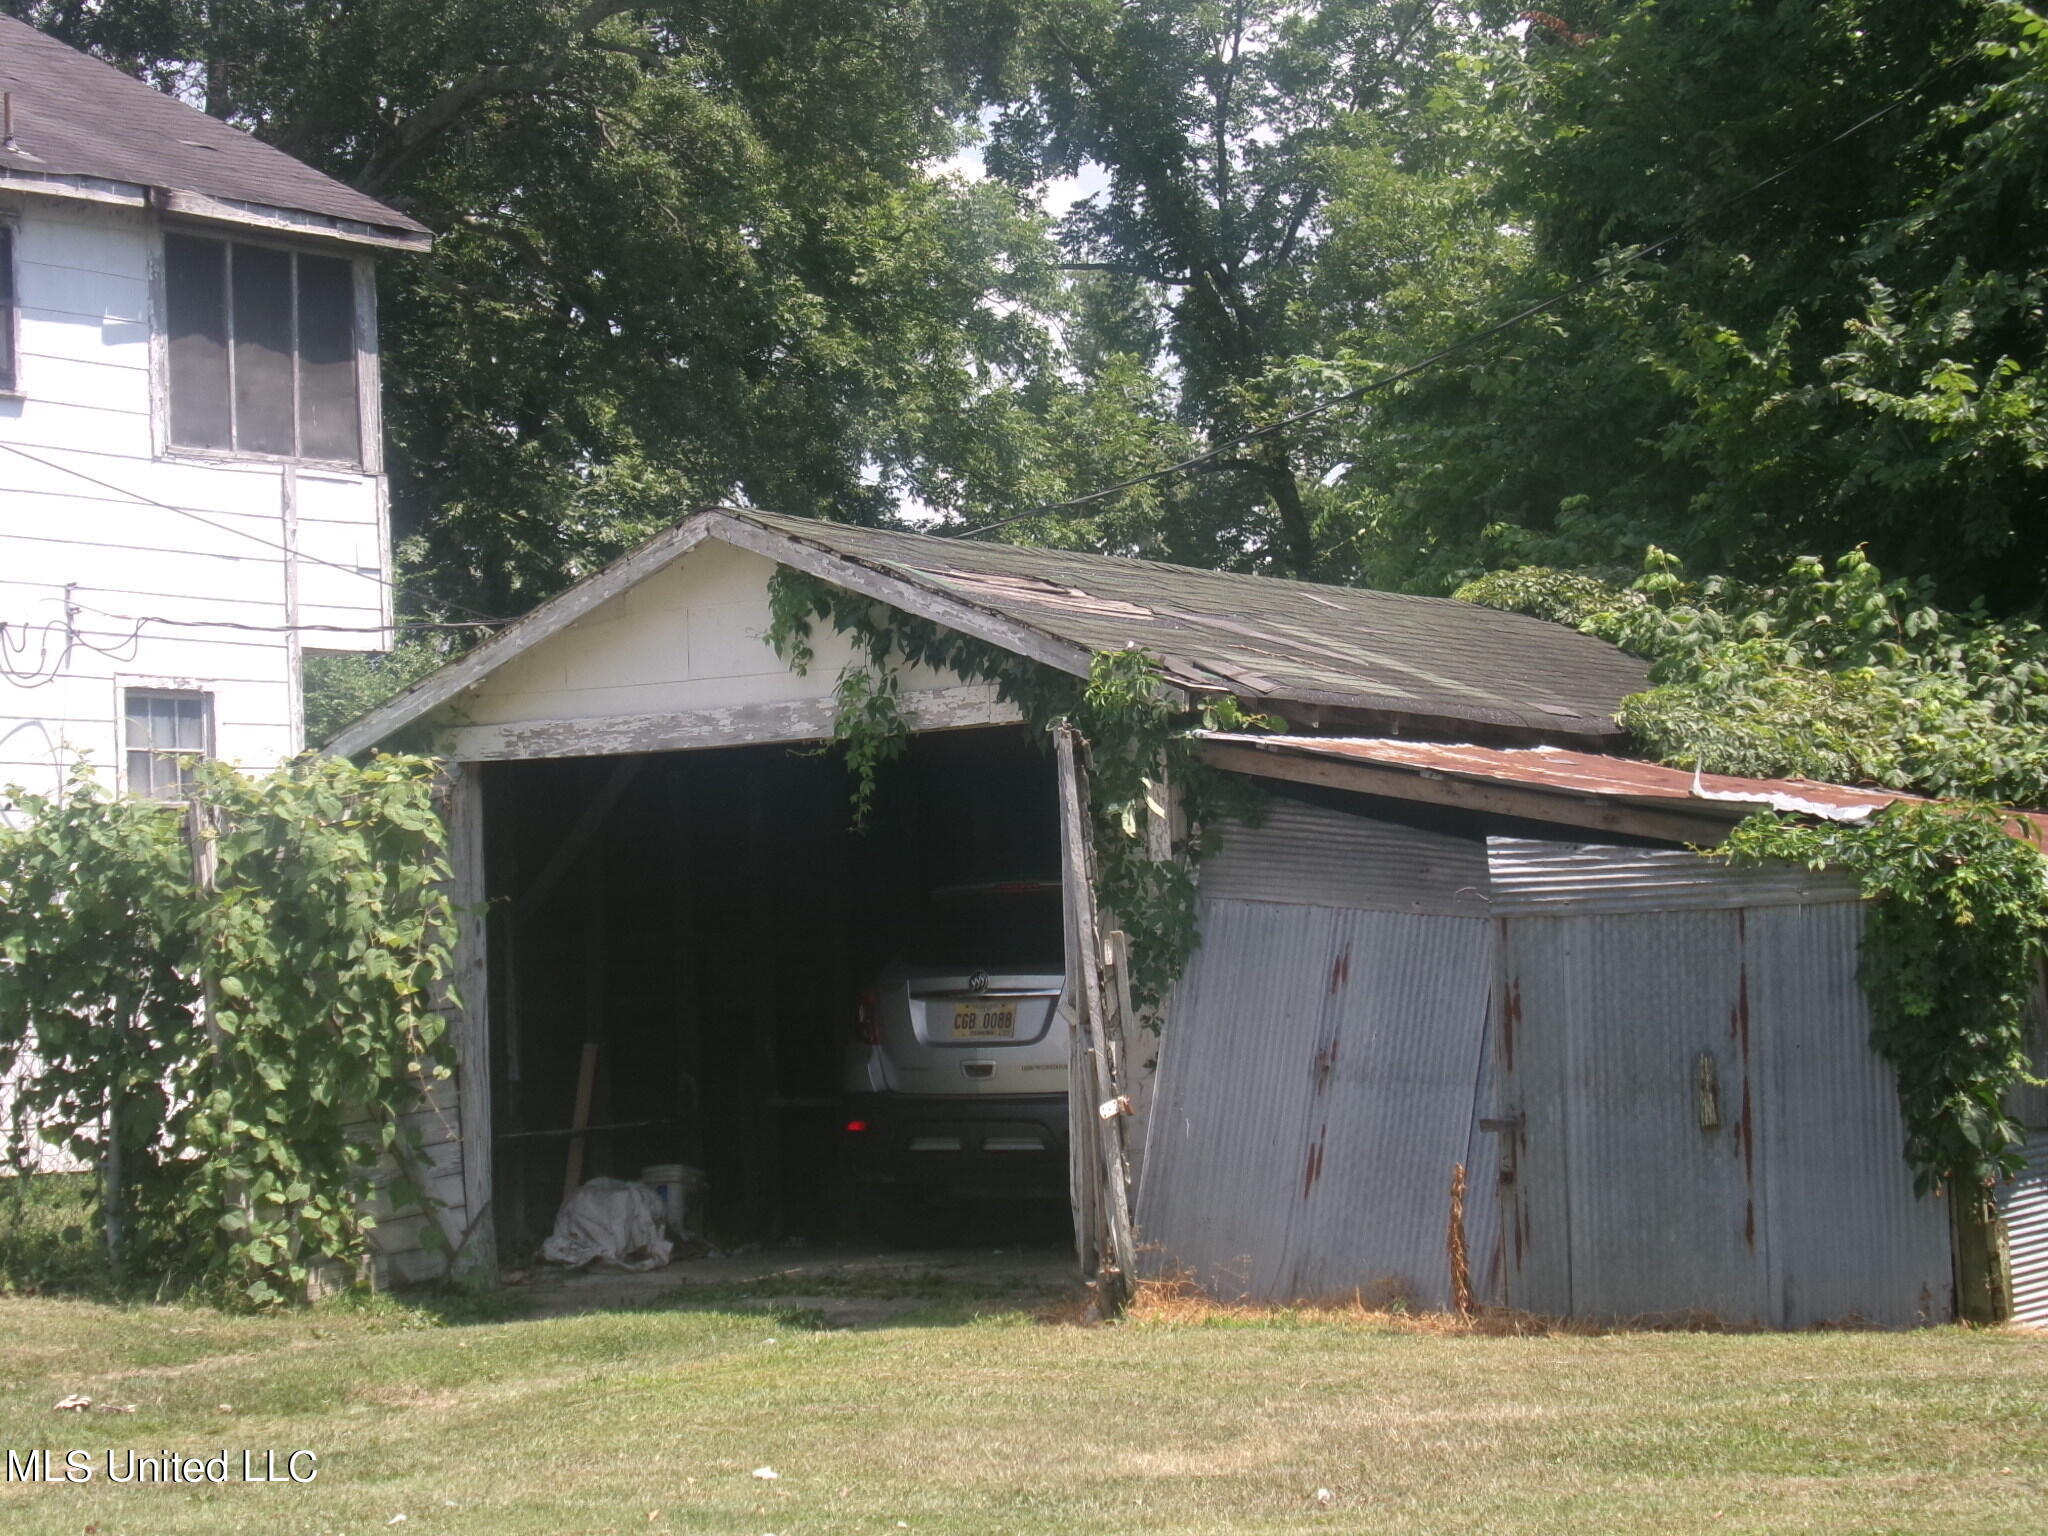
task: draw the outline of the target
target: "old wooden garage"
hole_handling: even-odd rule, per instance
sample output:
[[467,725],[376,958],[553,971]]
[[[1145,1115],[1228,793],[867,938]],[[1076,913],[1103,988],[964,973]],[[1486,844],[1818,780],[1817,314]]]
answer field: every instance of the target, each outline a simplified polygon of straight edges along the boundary
[[[1686,852],[1784,788],[1559,775],[1558,759],[1613,764],[1618,701],[1644,683],[1640,663],[1565,628],[1451,602],[720,510],[703,512],[541,608],[350,729],[329,750],[403,743],[446,756],[464,921],[457,1091],[443,1109],[440,1225],[468,1265],[525,1255],[550,1222],[568,1170],[629,1176],[646,1162],[692,1161],[710,1172],[710,1220],[734,1236],[822,1236],[844,1228],[837,1068],[850,999],[925,891],[954,882],[1053,876],[1065,884],[1075,1180],[1085,1267],[1116,1260],[1115,1208],[1134,1208],[1136,1252],[1123,1261],[1269,1296],[1387,1287],[1425,1306],[1472,1300],[1588,1314],[1706,1309],[1788,1326],[1852,1314],[1895,1323],[1947,1312],[1947,1244],[1940,1214],[1911,1199],[1888,1082],[1862,1040],[1853,895],[1795,880],[1734,882]],[[1076,850],[1064,757],[988,685],[921,667],[900,675],[909,751],[884,767],[869,828],[849,828],[847,775],[829,743],[850,642],[819,625],[813,665],[795,673],[766,642],[777,565],[1072,676],[1103,651],[1146,649],[1184,703],[1226,693],[1289,722],[1285,741],[1210,740],[1212,761],[1265,787],[1271,808],[1200,872],[1204,944],[1162,1022],[1099,1079],[1118,1009]],[[1449,1178],[1467,1168],[1465,1277],[1446,1267]],[[1638,953],[1679,957],[1648,1005],[1616,969]],[[1771,1027],[1730,1043],[1731,986]],[[401,1277],[438,1266],[402,1238],[386,1257]],[[1767,935],[1763,960],[1729,948],[1736,930]],[[1824,1084],[1821,1130],[1802,1098]]]

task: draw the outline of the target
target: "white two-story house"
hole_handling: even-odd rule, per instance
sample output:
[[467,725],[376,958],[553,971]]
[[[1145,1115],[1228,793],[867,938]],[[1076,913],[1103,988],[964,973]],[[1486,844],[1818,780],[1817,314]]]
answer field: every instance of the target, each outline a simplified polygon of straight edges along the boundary
[[306,652],[384,650],[392,623],[387,501],[381,451],[374,262],[382,255],[427,247],[421,224],[219,121],[11,19],[0,18],[0,691],[0,782],[47,793],[81,754],[110,789],[174,798],[201,754],[264,769],[303,747],[299,666]]

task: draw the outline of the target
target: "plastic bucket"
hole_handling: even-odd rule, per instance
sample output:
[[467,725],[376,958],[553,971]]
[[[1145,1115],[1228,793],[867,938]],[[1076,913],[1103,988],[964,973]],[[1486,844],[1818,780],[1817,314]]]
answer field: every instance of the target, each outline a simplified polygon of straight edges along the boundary
[[663,1207],[665,1223],[674,1234],[681,1235],[684,1230],[685,1200],[685,1165],[678,1163],[648,1165],[641,1170],[640,1182],[655,1192]]

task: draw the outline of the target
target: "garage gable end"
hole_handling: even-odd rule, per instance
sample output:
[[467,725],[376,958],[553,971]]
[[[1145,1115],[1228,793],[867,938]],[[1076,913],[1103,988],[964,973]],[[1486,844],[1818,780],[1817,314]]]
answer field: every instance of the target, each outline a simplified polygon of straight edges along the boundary
[[[548,603],[344,731],[327,748],[340,756],[362,752],[411,726],[429,730],[435,750],[458,761],[594,755],[830,737],[840,670],[859,659],[850,640],[823,627],[813,636],[814,660],[804,674],[795,673],[769,644],[770,577],[784,563],[1014,650],[1029,646],[1036,658],[1067,671],[1086,672],[1087,654],[1034,636],[1005,634],[1003,625],[900,584],[834,561],[724,514],[707,512]],[[901,672],[902,709],[914,729],[1013,722],[1017,712],[996,702],[995,689],[920,665]]]

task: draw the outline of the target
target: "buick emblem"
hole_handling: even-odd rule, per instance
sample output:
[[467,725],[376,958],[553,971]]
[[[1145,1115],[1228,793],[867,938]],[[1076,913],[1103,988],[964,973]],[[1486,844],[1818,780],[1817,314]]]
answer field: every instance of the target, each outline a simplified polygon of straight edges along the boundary
[[976,971],[969,976],[967,984],[968,990],[977,994],[986,992],[989,982],[989,977],[987,971]]

